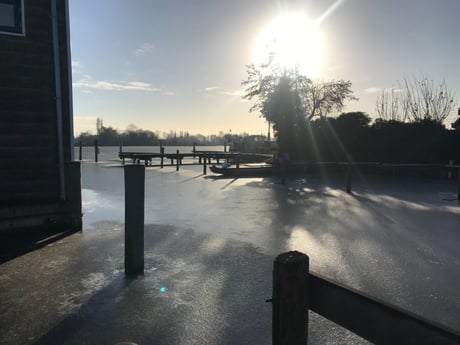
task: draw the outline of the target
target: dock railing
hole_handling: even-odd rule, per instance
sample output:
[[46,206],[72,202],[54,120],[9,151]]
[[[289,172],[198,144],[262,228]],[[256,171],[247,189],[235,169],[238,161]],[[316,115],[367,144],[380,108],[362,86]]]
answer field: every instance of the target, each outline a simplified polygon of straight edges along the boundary
[[273,296],[271,300],[273,307],[272,331],[273,345],[303,345],[308,344],[308,309],[351,331],[361,337],[376,344],[406,345],[415,344],[460,344],[460,333],[435,322],[422,317],[333,281],[327,279],[309,271],[309,257],[301,252],[288,252],[278,256],[274,262],[273,279]]

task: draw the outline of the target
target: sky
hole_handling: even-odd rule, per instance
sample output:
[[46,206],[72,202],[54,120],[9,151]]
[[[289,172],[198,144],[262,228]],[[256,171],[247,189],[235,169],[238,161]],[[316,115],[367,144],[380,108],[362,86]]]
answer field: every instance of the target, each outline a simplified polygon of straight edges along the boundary
[[248,112],[253,102],[241,98],[245,90],[240,81],[247,79],[246,65],[257,61],[261,39],[275,19],[283,15],[300,15],[317,24],[315,40],[308,34],[297,38],[299,45],[308,56],[317,56],[315,71],[308,71],[316,78],[327,81],[333,79],[350,80],[357,100],[347,103],[344,111],[362,111],[374,118],[376,98],[383,88],[392,88],[405,77],[426,77],[436,83],[445,81],[450,89],[460,92],[460,0],[192,0],[69,0],[74,119],[75,135],[85,131],[96,132],[96,118],[102,118],[104,125],[123,130],[131,125],[159,132],[187,131],[193,134],[236,133],[267,134],[267,125],[257,112]]

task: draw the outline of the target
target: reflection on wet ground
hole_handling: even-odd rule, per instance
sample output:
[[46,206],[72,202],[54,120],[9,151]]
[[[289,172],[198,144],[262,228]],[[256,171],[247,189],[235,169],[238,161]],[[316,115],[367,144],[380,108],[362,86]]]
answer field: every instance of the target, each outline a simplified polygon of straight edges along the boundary
[[[345,192],[345,177],[339,174],[322,176],[311,174],[290,177],[284,186],[278,178],[221,178],[212,174],[203,176],[201,167],[187,166],[176,172],[174,168],[146,168],[146,223],[176,226],[249,243],[265,254],[273,256],[288,250],[299,250],[309,255],[312,270],[417,312],[454,326],[460,324],[460,291],[456,288],[460,283],[460,255],[457,249],[460,244],[460,208],[458,202],[445,197],[455,195],[456,185],[454,181],[358,175],[354,177],[351,195]],[[85,228],[90,231],[92,223],[99,220],[113,220],[123,223],[123,170],[118,166],[103,167],[85,163],[83,173]]]

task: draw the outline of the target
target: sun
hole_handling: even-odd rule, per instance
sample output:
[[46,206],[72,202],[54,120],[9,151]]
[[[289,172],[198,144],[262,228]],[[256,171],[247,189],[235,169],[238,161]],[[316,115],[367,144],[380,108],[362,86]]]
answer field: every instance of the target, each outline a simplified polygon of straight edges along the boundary
[[255,47],[254,58],[254,63],[259,64],[266,62],[269,54],[273,54],[275,63],[281,67],[287,69],[292,69],[296,68],[300,73],[308,77],[315,77],[319,76],[321,67],[323,46],[322,39],[317,23],[310,20],[303,14],[284,14],[276,18],[264,28],[259,36]]

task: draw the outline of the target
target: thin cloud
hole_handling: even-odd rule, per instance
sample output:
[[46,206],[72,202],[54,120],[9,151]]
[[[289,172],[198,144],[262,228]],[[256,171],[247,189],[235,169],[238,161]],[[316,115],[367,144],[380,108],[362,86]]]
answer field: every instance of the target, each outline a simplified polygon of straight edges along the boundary
[[390,91],[388,92],[398,93],[402,92],[402,89],[392,87],[390,88],[383,88],[375,87],[372,87],[364,89],[364,92],[370,94],[380,93],[384,91]]
[[211,92],[222,89],[222,87],[220,86],[209,86],[211,87],[206,87],[204,90],[207,92]]
[[211,86],[204,88],[204,91],[208,93],[216,93],[222,95],[235,97],[239,97],[243,96],[244,92],[244,90],[227,90],[222,86],[218,85],[214,85],[212,86]]
[[371,87],[364,89],[364,92],[369,94],[378,93],[382,92],[383,88],[375,87]]
[[143,43],[141,46],[136,49],[134,53],[137,57],[141,57],[152,53],[154,51],[155,47],[152,43]]
[[232,91],[222,91],[221,94],[234,97],[242,97],[244,94],[244,90],[234,90]]
[[73,83],[73,87],[77,88],[90,89],[97,89],[115,91],[139,91],[160,92],[164,90],[153,86],[152,84],[138,81],[133,81],[129,82],[123,81],[114,82],[108,81],[103,81],[93,80],[90,76],[86,75],[81,79]]

